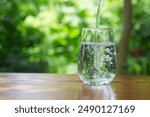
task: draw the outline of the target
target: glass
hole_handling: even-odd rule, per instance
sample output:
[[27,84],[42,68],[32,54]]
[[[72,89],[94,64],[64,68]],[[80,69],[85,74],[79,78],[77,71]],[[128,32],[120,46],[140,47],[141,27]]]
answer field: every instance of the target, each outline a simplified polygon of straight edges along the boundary
[[83,28],[82,31],[80,46],[78,58],[78,70],[80,78],[83,82],[84,84],[91,85],[101,85],[110,83],[114,78],[116,73],[116,51],[115,46],[113,33],[113,29],[111,28],[107,28]]

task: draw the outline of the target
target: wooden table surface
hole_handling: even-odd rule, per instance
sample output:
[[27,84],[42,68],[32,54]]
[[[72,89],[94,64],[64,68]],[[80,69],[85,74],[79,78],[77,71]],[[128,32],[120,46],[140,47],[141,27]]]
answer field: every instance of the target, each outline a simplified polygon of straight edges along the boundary
[[65,75],[51,74],[47,74],[19,73],[0,73],[0,99],[3,100],[17,100],[15,99],[24,100],[28,99],[33,100],[64,100],[116,100],[149,100],[150,98],[150,77],[148,76],[143,77],[143,76],[139,77],[133,76],[117,76],[114,80],[113,82],[108,85],[98,86],[91,86],[83,85],[83,84],[80,80],[78,75]]

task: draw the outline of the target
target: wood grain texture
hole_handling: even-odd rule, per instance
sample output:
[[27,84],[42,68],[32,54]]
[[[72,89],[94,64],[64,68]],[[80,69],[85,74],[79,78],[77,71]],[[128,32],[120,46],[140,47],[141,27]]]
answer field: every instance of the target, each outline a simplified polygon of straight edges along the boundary
[[26,99],[35,100],[87,100],[149,100],[150,98],[150,77],[148,76],[143,77],[143,76],[139,77],[133,76],[116,76],[116,77],[113,82],[108,85],[98,86],[88,86],[83,84],[80,80],[78,75],[74,75],[52,74],[46,74],[16,73],[0,73],[0,99],[3,100],[28,100]]

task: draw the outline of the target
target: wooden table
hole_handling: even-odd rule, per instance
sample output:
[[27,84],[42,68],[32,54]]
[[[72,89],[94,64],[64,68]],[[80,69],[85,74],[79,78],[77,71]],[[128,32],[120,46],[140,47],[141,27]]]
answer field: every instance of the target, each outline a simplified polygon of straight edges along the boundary
[[150,98],[150,78],[149,76],[145,77],[127,76],[117,76],[114,80],[113,82],[108,85],[98,86],[91,86],[83,85],[78,76],[79,75],[69,75],[47,74],[34,74],[26,73],[28,74],[20,73],[0,73],[0,99],[3,100],[17,100],[15,99],[24,100],[28,99],[33,100],[41,99],[44,100],[52,100],[56,99],[61,100],[79,100],[87,99],[92,100],[96,99],[97,100],[101,99],[110,100],[125,100],[123,99],[130,100],[149,100]]

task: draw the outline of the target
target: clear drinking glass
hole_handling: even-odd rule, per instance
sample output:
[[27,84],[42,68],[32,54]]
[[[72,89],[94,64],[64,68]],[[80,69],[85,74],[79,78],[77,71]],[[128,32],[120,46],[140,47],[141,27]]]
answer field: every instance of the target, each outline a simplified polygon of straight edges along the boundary
[[116,73],[116,51],[115,46],[113,33],[113,29],[108,27],[104,28],[83,28],[82,31],[80,46],[78,58],[78,70],[80,78],[83,82],[84,84],[91,85],[101,85],[110,83],[114,78]]

